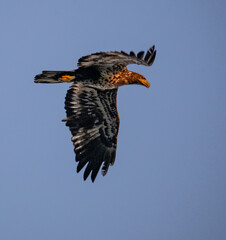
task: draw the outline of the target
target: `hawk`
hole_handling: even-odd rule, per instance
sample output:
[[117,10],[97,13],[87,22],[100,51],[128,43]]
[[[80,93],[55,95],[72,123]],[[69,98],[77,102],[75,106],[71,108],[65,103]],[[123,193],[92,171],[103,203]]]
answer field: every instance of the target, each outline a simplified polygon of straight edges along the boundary
[[109,166],[114,164],[116,155],[117,139],[120,121],[117,109],[117,92],[119,87],[124,85],[133,84],[142,85],[149,88],[150,84],[142,75],[128,70],[126,65],[133,64],[151,66],[155,59],[156,53],[155,46],[152,46],[147,52],[141,51],[136,55],[132,50],[128,55],[125,51],[117,52],[100,52],[85,56],[78,60],[78,69],[70,71],[44,71],[40,74],[35,76],[34,83],[53,83],[72,82],[72,85],[67,92],[65,100],[66,118],[63,120],[69,128],[72,134],[72,140],[76,156],[77,168],[77,173],[86,165],[83,177],[85,181],[90,174],[93,183],[102,165],[102,175],[105,176],[108,170]]

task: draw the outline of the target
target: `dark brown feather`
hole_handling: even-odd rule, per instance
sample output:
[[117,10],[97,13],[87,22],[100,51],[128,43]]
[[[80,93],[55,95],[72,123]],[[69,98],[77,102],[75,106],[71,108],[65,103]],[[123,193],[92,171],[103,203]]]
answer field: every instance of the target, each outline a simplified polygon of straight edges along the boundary
[[144,55],[144,51],[140,51],[137,55],[137,58],[142,59]]
[[117,89],[105,90],[100,90],[85,86],[74,84],[70,90],[69,88],[65,101],[65,107],[67,115],[66,124],[70,129],[73,135],[72,140],[74,144],[76,156],[76,162],[78,162],[77,169],[77,173],[86,166],[84,173],[84,180],[86,180],[91,172],[91,180],[94,181],[101,167],[102,163],[108,163],[108,166],[112,161],[112,154],[108,154],[109,158],[107,160],[105,152],[115,152],[116,150],[117,137],[119,124],[119,120],[116,105]]
[[134,56],[136,56],[134,52],[132,51],[130,51],[130,56],[136,57]]

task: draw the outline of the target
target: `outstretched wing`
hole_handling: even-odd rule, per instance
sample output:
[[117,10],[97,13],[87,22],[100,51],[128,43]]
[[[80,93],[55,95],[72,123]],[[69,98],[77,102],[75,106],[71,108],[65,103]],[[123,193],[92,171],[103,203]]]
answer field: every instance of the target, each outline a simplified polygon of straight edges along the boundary
[[72,141],[74,145],[74,149],[76,154],[76,162],[78,162],[77,171],[78,172],[87,164],[84,174],[84,179],[85,181],[91,172],[91,180],[94,181],[103,162],[102,173],[104,175],[108,172],[109,165],[113,165],[115,159],[117,142],[117,138],[119,127],[119,118],[116,105],[117,89],[105,90],[96,89],[92,87],[85,86],[81,83],[76,83],[71,86],[66,95],[65,106],[67,118],[63,120],[70,129],[72,135]]
[[155,46],[153,45],[146,53],[146,55],[144,51],[139,52],[137,55],[132,51],[128,54],[123,51],[119,52],[100,52],[85,56],[79,59],[78,64],[79,67],[88,67],[92,65],[100,66],[101,65],[119,65],[126,66],[130,64],[136,64],[140,65],[151,66],[154,61],[156,54]]

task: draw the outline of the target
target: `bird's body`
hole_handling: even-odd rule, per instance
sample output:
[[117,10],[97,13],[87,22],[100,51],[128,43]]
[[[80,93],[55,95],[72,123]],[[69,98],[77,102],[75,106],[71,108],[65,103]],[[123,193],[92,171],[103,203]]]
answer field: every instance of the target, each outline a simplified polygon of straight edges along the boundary
[[94,181],[101,166],[103,163],[102,172],[103,176],[107,173],[109,166],[114,164],[116,152],[118,131],[120,122],[116,103],[118,87],[129,84],[137,84],[149,87],[150,85],[146,79],[140,74],[129,71],[126,67],[129,64],[140,64],[150,66],[154,61],[156,53],[154,46],[146,53],[144,58],[144,52],[140,52],[136,55],[132,52],[128,54],[124,52],[103,52],[93,54],[80,58],[78,64],[79,68],[72,71],[45,71],[35,77],[35,83],[50,83],[73,82],[72,87],[68,90],[65,101],[65,107],[67,116],[64,120],[72,133],[72,141],[74,145],[74,149],[76,154],[76,161],[78,162],[77,173],[87,164],[84,174],[85,181],[91,172],[91,180]]

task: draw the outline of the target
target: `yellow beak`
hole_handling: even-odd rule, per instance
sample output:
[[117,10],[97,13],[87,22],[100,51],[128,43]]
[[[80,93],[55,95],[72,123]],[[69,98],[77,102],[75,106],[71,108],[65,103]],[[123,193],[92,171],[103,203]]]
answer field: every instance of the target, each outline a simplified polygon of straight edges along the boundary
[[145,79],[139,79],[138,81],[140,82],[137,84],[143,85],[148,88],[150,87],[150,83]]

